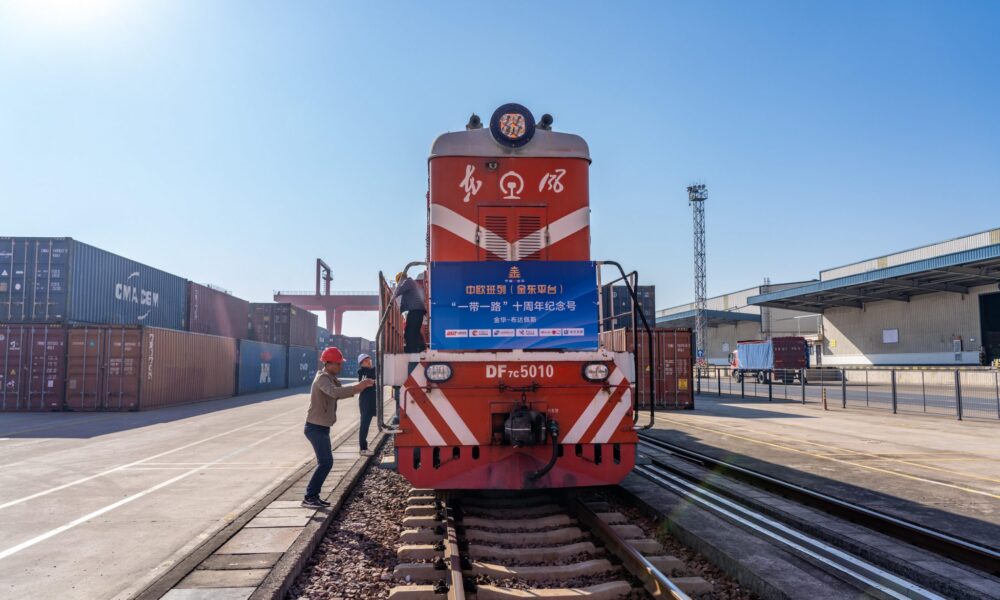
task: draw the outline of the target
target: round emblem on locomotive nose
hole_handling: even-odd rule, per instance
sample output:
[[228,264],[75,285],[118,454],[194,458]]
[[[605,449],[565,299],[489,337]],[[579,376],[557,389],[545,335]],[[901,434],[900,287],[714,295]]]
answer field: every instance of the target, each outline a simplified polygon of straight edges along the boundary
[[522,137],[526,131],[525,119],[523,115],[515,113],[510,113],[500,116],[500,129],[502,134],[509,139],[516,139]]
[[519,104],[509,103],[500,107],[494,112],[490,122],[490,130],[493,137],[501,145],[511,148],[517,148],[525,145],[531,140],[535,133],[535,121],[533,116],[527,108]]

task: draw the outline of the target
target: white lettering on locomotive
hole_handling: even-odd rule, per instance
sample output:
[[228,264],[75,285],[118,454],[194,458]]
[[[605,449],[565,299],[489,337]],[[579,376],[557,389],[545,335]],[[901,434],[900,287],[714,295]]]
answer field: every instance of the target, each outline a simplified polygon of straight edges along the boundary
[[562,183],[562,177],[566,174],[567,170],[561,168],[545,174],[540,181],[538,188],[539,192],[543,191],[547,188],[548,190],[558,194],[564,190],[564,186]]
[[498,379],[506,377],[511,378],[552,378],[554,375],[554,366],[550,364],[515,364],[507,365],[501,364],[497,365],[491,364],[487,364],[485,374],[486,378],[491,379]]
[[466,203],[470,202],[470,198],[478,193],[482,185],[482,181],[474,178],[473,176],[475,169],[474,165],[466,165],[465,176],[459,186],[461,188],[466,192],[463,201]]

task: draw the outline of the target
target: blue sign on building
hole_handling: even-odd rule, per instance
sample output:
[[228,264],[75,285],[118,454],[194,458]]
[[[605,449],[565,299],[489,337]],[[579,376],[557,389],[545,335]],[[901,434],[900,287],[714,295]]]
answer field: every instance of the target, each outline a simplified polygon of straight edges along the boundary
[[561,349],[592,350],[598,347],[598,303],[595,262],[524,261],[518,262],[432,262],[430,275],[432,304],[430,328],[432,348],[443,350]]

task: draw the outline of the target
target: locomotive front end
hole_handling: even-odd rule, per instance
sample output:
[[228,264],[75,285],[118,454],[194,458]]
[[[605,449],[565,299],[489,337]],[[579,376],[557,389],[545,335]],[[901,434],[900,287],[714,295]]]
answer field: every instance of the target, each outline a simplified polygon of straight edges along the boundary
[[417,353],[386,353],[382,360],[383,383],[399,390],[399,425],[395,437],[398,470],[415,486],[438,489],[511,489],[590,486],[619,483],[634,467],[636,438],[633,415],[634,355],[600,347],[601,266],[590,257],[589,148],[581,136],[551,131],[552,118],[545,114],[539,123],[525,107],[511,103],[498,108],[485,128],[474,114],[465,131],[444,134],[434,142],[429,160],[428,243],[424,288],[428,307],[427,349]]

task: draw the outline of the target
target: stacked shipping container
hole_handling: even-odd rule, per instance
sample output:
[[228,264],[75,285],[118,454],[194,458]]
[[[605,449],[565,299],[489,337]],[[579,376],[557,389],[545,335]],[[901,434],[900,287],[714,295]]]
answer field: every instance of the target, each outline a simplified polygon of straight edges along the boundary
[[7,411],[30,410],[54,410],[62,407],[65,379],[66,331],[61,327],[53,325],[0,325],[0,410]]
[[188,318],[190,331],[239,339],[248,338],[249,329],[250,303],[220,290],[211,287],[189,282],[188,293]]
[[692,333],[690,329],[670,329],[658,328],[653,330],[653,360],[649,355],[649,337],[645,330],[640,330],[638,346],[634,342],[631,329],[621,329],[601,333],[601,345],[610,350],[620,352],[638,352],[639,370],[635,378],[640,379],[639,408],[648,408],[651,395],[649,383],[649,374],[652,369],[656,387],[655,407],[659,409],[693,409],[693,372]]
[[37,410],[144,410],[310,383],[316,371],[318,342],[330,341],[319,333],[315,315],[290,304],[255,304],[259,332],[278,343],[251,341],[251,303],[209,286],[204,286],[68,238],[0,237],[0,376],[0,411]]
[[[606,286],[602,288],[602,330],[607,331],[622,328],[632,327],[632,302],[631,297],[626,286],[622,285]],[[655,286],[637,286],[636,291],[639,306],[642,310],[651,328],[655,325]],[[642,327],[642,321],[640,317],[637,327]]]
[[319,353],[317,349],[313,347],[293,346],[288,347],[288,364],[287,368],[288,378],[288,387],[291,388],[310,385],[317,372]]
[[67,346],[65,408],[73,410],[145,410],[232,396],[235,392],[237,348],[235,339],[153,327],[90,326],[69,328]]
[[0,237],[0,321],[7,323],[86,323],[137,324],[182,329],[186,327],[187,301],[187,282],[182,278],[68,238],[24,238]]
[[248,340],[239,340],[238,394],[246,394],[285,388],[288,386],[287,370],[288,348],[284,345]]
[[314,343],[318,317],[314,313],[288,303],[250,303],[250,339],[274,344],[304,346],[310,346]]

